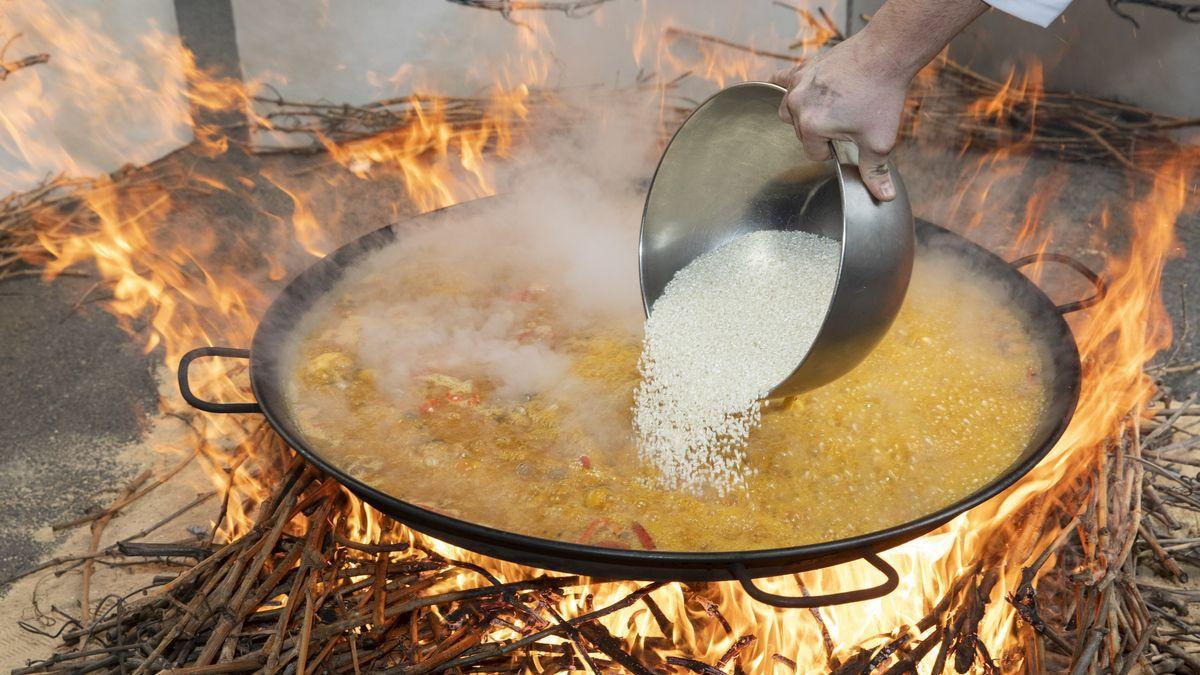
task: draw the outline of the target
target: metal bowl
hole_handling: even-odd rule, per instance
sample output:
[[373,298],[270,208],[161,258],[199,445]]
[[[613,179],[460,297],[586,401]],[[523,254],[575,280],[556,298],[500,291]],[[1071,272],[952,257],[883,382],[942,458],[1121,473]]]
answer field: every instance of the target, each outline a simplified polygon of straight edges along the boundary
[[835,147],[835,159],[809,160],[790,126],[779,121],[777,111],[786,90],[770,83],[750,82],[723,89],[698,107],[675,134],[662,156],[650,188],[643,215],[639,256],[641,289],[647,317],[673,275],[696,258],[744,234],[761,230],[803,230],[833,239],[841,243],[841,263],[835,290],[816,340],[793,372],[771,392],[771,398],[791,396],[822,386],[853,369],[880,341],[899,311],[909,283],[915,251],[913,218],[905,187],[895,167],[891,168],[897,196],[892,202],[879,202],[868,192],[851,157],[854,148]]

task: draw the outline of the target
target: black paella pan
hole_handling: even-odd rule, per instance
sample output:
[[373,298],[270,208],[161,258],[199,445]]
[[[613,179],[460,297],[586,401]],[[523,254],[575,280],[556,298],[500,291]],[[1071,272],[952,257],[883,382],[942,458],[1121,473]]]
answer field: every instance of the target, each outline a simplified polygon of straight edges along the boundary
[[[260,413],[293,449],[380,511],[424,533],[477,553],[525,565],[604,578],[695,581],[738,580],[756,600],[781,607],[807,607],[853,602],[881,596],[897,588],[898,573],[876,554],[929,532],[967,510],[998,495],[1032,469],[1052,448],[1072,418],[1079,392],[1080,362],[1075,342],[1063,315],[1096,304],[1105,291],[1101,278],[1080,264],[1060,254],[1034,254],[1009,263],[961,236],[919,219],[916,224],[918,251],[953,255],[968,264],[979,274],[1003,284],[1012,307],[1042,348],[1048,380],[1048,403],[1037,428],[1021,455],[1009,468],[985,486],[957,502],[918,519],[875,532],[842,539],[787,548],[725,552],[675,552],[651,550],[624,550],[545,539],[496,529],[429,510],[405,501],[405,495],[384,493],[351,476],[323,457],[307,440],[285,402],[280,348],[309,308],[337,284],[345,269],[371,252],[402,236],[406,223],[379,229],[351,242],[307,268],[282,291],[264,315],[249,350],[220,347],[202,347],[185,354],[178,367],[180,393],[190,405],[210,413]],[[874,587],[809,597],[787,597],[765,592],[754,585],[753,579],[816,569],[862,558],[880,571],[883,582]],[[247,358],[255,402],[220,403],[201,400],[190,391],[187,374],[191,361],[207,356]],[[1095,284],[1097,293],[1084,300],[1056,306],[1040,289],[1017,270],[1042,259],[1067,264]],[[449,207],[418,216],[410,224],[487,208],[499,196]]]

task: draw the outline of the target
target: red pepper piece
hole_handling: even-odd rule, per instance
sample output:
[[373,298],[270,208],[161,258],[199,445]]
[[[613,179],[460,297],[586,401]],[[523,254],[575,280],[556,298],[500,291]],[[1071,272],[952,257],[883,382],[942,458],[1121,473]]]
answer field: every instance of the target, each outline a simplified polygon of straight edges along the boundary
[[580,538],[578,543],[585,544],[590,543],[590,541],[597,533],[600,527],[606,527],[613,537],[620,537],[620,531],[613,522],[606,518],[601,517],[595,519],[588,524]]
[[607,539],[596,542],[595,545],[600,547],[622,549],[628,550],[630,547],[619,540],[611,539]]
[[587,470],[591,470],[591,463],[590,458],[586,455],[581,455],[579,459],[583,469]]
[[631,525],[631,529],[639,541],[642,547],[647,550],[652,550],[656,549],[655,543],[648,532],[640,523],[633,521]]

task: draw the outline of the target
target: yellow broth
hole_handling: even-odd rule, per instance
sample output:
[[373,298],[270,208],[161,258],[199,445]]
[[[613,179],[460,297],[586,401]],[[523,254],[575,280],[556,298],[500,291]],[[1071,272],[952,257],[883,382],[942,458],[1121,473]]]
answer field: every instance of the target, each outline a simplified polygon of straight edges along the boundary
[[[1044,357],[999,288],[961,268],[956,260],[927,253],[919,256],[907,299],[891,331],[860,366],[843,378],[814,392],[768,407],[747,448],[747,490],[727,497],[666,491],[658,485],[654,469],[640,463],[633,442],[630,411],[641,341],[638,323],[567,311],[569,302],[545,276],[525,278],[517,266],[498,265],[482,274],[431,262],[416,254],[356,269],[304,318],[287,350],[289,406],[311,445],[325,458],[357,478],[400,499],[476,523],[539,537],[617,547],[686,551],[748,550],[802,545],[871,532],[921,517],[967,496],[1004,472],[1027,447],[1045,403]],[[485,348],[503,356],[509,347],[522,372],[510,377],[501,370],[502,358],[477,372],[468,353],[441,355],[439,340],[380,355],[385,340],[433,332],[447,349],[471,352],[439,321],[483,322],[500,315],[502,331],[490,334]],[[390,364],[415,350],[425,355],[398,378]],[[550,372],[533,392],[526,376],[544,365]]]

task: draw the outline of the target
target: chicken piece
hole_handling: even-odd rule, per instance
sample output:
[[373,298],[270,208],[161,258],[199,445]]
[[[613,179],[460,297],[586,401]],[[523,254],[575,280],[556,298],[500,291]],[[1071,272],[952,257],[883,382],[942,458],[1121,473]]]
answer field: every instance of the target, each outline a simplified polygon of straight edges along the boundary
[[304,378],[312,383],[327,385],[345,380],[354,369],[355,364],[351,357],[341,352],[331,351],[320,354],[309,361],[304,370]]
[[438,373],[422,375],[416,378],[429,387],[443,387],[447,389],[449,394],[455,394],[461,396],[470,396],[474,391],[474,383],[470,380],[462,380],[446,375]]
[[352,409],[357,409],[373,399],[377,394],[374,371],[370,369],[361,369],[354,373],[348,384],[347,391],[347,397]]

